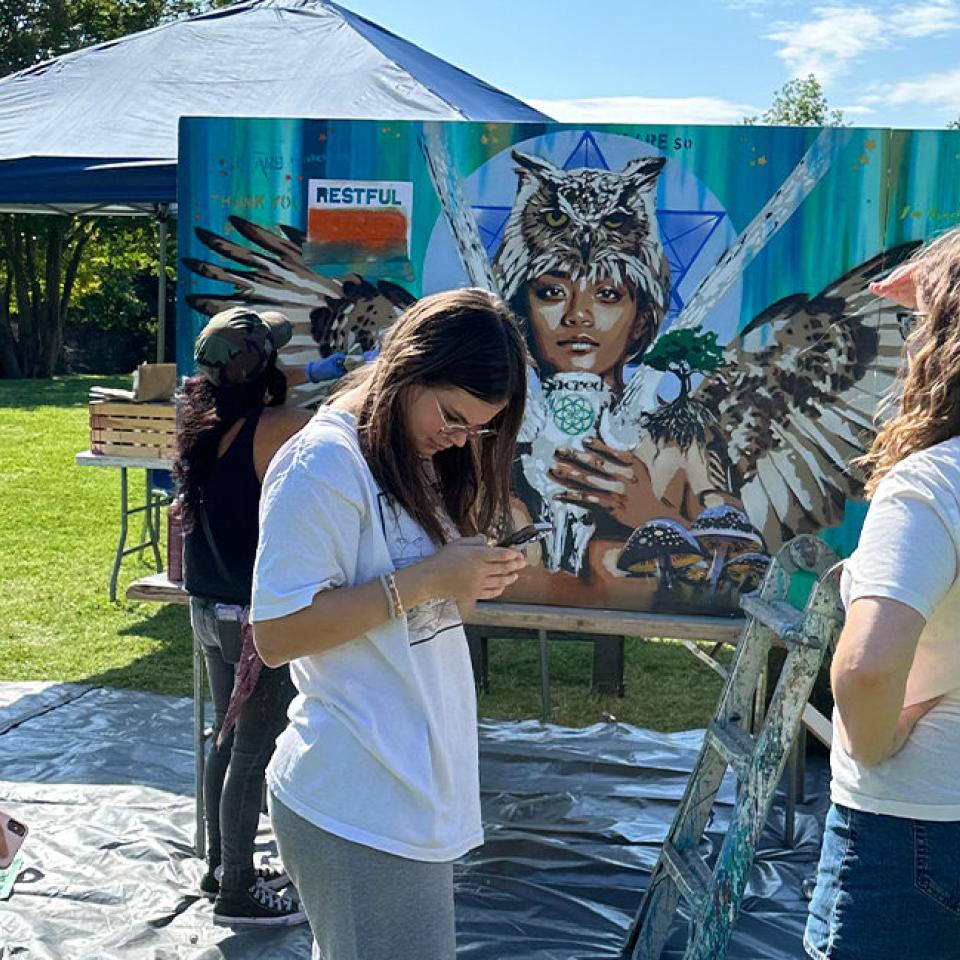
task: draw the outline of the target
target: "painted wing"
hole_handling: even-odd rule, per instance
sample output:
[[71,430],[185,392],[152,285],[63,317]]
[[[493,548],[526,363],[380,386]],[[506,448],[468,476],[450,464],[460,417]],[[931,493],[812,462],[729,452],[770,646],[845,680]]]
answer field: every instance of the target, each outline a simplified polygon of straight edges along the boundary
[[417,299],[401,287],[388,281],[371,282],[356,274],[335,278],[321,276],[305,262],[303,255],[304,233],[292,226],[280,225],[277,232],[237,216],[230,216],[229,224],[248,244],[243,244],[200,227],[194,228],[198,239],[226,264],[184,257],[182,263],[197,275],[230,285],[233,289],[222,294],[200,293],[187,295],[187,304],[202,313],[212,315],[228,306],[243,305],[260,310],[280,310],[293,322],[295,334],[292,347],[309,348],[304,356],[290,352],[289,359],[295,362],[315,358],[318,346],[322,356],[337,351],[348,352],[356,346],[368,351],[378,342],[383,332],[403,310]]
[[867,289],[868,283],[892,269],[918,245],[909,242],[857,266],[816,296],[794,295],[777,302],[758,316],[726,347],[723,366],[699,385],[694,396],[717,414],[718,435],[708,448],[710,472],[716,486],[738,495],[751,520],[771,545],[796,535],[836,525],[843,517],[845,500],[862,495],[863,479],[850,462],[867,450],[876,432],[874,418],[882,400],[895,385],[901,358],[902,343],[896,306],[876,299]]

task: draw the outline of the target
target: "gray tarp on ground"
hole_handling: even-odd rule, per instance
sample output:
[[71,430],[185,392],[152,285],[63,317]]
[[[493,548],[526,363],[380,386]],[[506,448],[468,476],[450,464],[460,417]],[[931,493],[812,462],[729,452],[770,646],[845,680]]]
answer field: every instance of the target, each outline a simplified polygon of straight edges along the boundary
[[[32,829],[24,849],[26,864],[11,901],[0,904],[0,956],[25,960],[241,960],[310,957],[307,927],[237,933],[212,925],[210,905],[195,894],[203,866],[193,855],[192,701],[143,693],[74,685],[0,683],[0,807],[20,816]],[[528,722],[483,722],[480,729],[485,844],[457,867],[458,955],[473,960],[593,960],[616,957],[699,748],[702,732],[657,734],[613,722],[579,730]],[[804,957],[800,942],[806,907],[799,884],[814,872],[825,800],[825,765],[817,764],[807,775],[808,802],[798,816],[796,849],[783,850],[778,829],[768,827],[729,955],[732,960],[773,960]],[[722,791],[708,840],[715,849],[727,825],[732,791],[729,782]],[[678,928],[664,958],[680,957],[682,929]],[[266,817],[261,834],[263,851],[270,849]],[[783,822],[779,806],[772,824]]]

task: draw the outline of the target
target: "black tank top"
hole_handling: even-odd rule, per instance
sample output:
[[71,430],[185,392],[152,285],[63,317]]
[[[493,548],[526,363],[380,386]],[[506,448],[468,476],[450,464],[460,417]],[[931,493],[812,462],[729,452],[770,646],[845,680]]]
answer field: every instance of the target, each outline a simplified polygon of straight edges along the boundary
[[[258,538],[258,516],[261,485],[255,472],[253,455],[254,437],[263,408],[259,407],[249,414],[228,448],[217,460],[210,475],[201,490],[202,504],[200,509],[206,512],[207,526],[198,513],[184,543],[184,585],[191,595],[215,601],[245,605],[250,603],[253,569]],[[215,540],[216,552],[211,546],[207,530]]]

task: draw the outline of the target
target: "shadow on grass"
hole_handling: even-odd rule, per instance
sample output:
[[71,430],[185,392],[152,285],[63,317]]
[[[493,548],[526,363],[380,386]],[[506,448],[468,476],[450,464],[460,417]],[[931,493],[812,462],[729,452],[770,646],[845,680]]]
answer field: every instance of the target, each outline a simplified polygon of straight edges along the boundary
[[131,385],[131,376],[99,375],[58,376],[48,380],[16,379],[0,379],[0,408],[36,409],[42,407],[54,407],[63,408],[83,406],[87,403],[89,390],[92,385],[129,389]]
[[165,603],[140,620],[118,631],[118,637],[132,636],[156,640],[159,645],[150,653],[126,664],[85,678],[83,682],[125,689],[139,689],[161,694],[185,697],[192,696],[193,686],[192,638],[188,607]]

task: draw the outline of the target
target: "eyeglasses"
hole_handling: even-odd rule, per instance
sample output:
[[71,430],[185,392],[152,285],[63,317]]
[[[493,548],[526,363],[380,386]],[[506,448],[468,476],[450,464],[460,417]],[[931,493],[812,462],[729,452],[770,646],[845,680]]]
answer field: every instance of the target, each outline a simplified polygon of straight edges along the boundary
[[491,428],[475,427],[459,424],[453,424],[448,421],[440,404],[439,398],[435,398],[442,425],[438,431],[440,435],[452,438],[464,438],[468,440],[478,440],[495,435],[497,431]]
[[896,317],[899,332],[902,340],[906,341],[912,332],[916,324],[924,318],[924,313],[917,311],[909,312],[897,312]]

